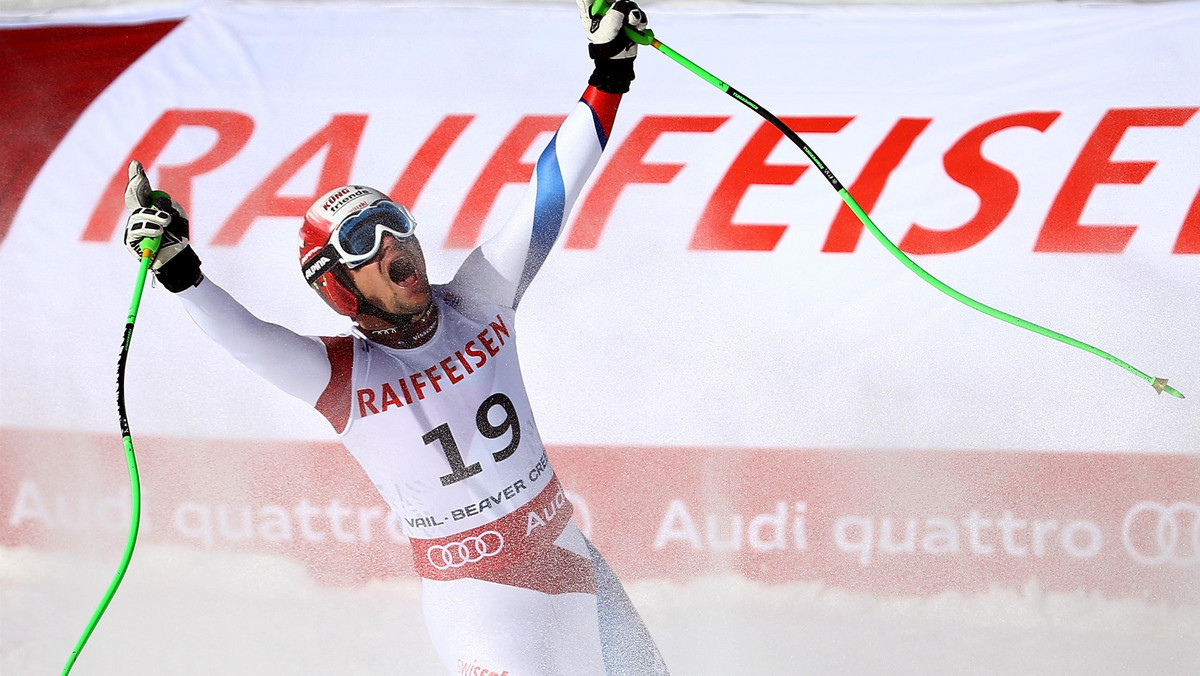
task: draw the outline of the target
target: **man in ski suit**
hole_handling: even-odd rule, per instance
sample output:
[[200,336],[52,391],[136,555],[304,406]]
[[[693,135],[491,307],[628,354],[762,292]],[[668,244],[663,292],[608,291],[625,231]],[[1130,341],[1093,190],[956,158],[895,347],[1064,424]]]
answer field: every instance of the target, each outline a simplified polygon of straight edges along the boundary
[[584,0],[577,0],[595,67],[585,93],[540,156],[526,194],[503,230],[471,252],[448,284],[430,284],[411,212],[373,187],[342,185],[317,199],[301,224],[300,264],[306,280],[333,309],[355,320],[350,336],[308,337],[256,318],[201,271],[199,258],[187,241],[187,215],[163,193],[152,193],[140,163],[132,162],[126,200],[133,211],[126,225],[125,244],[138,255],[144,238],[164,236],[152,268],[161,284],[176,295],[202,330],[244,364],[282,390],[310,404],[325,416],[400,520],[411,541],[415,568],[423,579],[422,600],[427,629],[449,672],[539,676],[667,673],[661,657],[612,571],[572,520],[572,507],[555,475],[535,425],[515,351],[515,313],[522,296],[553,245],[582,186],[595,167],[610,133],[617,108],[632,79],[636,45],[624,34],[624,26],[646,27],[645,16],[634,3],[621,0],[605,16],[592,16]]

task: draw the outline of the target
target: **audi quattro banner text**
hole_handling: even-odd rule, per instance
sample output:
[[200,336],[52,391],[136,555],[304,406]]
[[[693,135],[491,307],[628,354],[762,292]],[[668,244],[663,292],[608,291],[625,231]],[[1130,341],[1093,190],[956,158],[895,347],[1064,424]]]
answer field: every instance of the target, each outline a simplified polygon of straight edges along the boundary
[[[569,498],[578,521],[624,579],[687,579],[728,571],[767,583],[813,581],[881,596],[984,592],[997,585],[1022,588],[1032,580],[1046,591],[1090,590],[1110,598],[1140,598],[1171,605],[1200,603],[1200,461],[1194,456],[955,451],[921,452],[558,446],[550,449],[557,473],[571,489],[530,519],[529,528],[553,519]],[[413,575],[409,542],[347,453],[332,443],[212,442],[151,438],[141,444],[147,493],[143,540],[212,550],[269,553],[296,558],[325,583],[345,585],[376,578]],[[102,435],[71,435],[69,452],[46,433],[6,431],[3,437],[14,469],[3,478],[0,543],[78,548],[81,534],[119,542],[128,518],[128,496],[121,493],[122,459],[103,459],[112,438]],[[241,464],[238,476],[216,480],[200,478],[211,464]],[[64,480],[42,460],[48,456],[74,477],[96,473],[107,482]],[[444,545],[429,558],[435,568],[452,567],[454,548]],[[453,520],[450,513],[430,517]]]

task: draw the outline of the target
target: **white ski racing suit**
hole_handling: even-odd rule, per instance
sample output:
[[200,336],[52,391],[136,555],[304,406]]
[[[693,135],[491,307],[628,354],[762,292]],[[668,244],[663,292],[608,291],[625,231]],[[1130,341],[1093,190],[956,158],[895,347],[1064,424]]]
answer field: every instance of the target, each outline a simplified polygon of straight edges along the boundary
[[314,406],[326,417],[397,516],[412,543],[414,564],[423,581],[423,605],[428,631],[444,664],[453,674],[523,676],[630,674],[666,674],[661,657],[612,571],[571,520],[572,507],[556,477],[534,421],[517,359],[515,312],[524,291],[549,253],[581,188],[601,157],[621,96],[589,88],[541,154],[526,194],[504,229],[470,253],[449,284],[431,286],[439,317],[435,334],[427,343],[412,349],[390,348],[355,334],[333,337],[304,336],[258,319],[209,279],[178,294],[197,325],[241,362],[283,390]]

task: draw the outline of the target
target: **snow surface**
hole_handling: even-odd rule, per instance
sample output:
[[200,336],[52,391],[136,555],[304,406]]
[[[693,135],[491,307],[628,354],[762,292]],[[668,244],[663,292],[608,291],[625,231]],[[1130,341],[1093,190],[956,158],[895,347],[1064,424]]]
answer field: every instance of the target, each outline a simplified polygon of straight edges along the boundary
[[[734,674],[866,674],[1177,675],[1200,674],[1200,609],[1158,606],[1135,600],[1110,600],[1082,594],[1046,594],[1032,581],[1022,589],[995,589],[980,595],[943,594],[928,598],[880,599],[812,584],[762,585],[731,576],[712,576],[685,583],[639,582],[626,585],[675,676]],[[137,549],[128,575],[71,673],[81,675],[300,674],[373,674],[422,675],[443,673],[425,633],[419,606],[420,586],[415,579],[391,580],[354,588],[334,588],[315,584],[299,564],[280,558],[144,544]],[[13,676],[59,673],[111,578],[121,552],[105,556],[39,552],[28,548],[0,548],[0,675]]]

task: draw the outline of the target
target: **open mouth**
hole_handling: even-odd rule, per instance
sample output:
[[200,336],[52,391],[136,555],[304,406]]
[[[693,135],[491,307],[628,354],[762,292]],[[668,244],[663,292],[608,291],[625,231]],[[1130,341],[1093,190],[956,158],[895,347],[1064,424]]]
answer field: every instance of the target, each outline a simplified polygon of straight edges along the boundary
[[393,283],[406,288],[410,288],[417,283],[416,267],[411,260],[405,257],[398,257],[389,264],[387,269],[389,277]]

